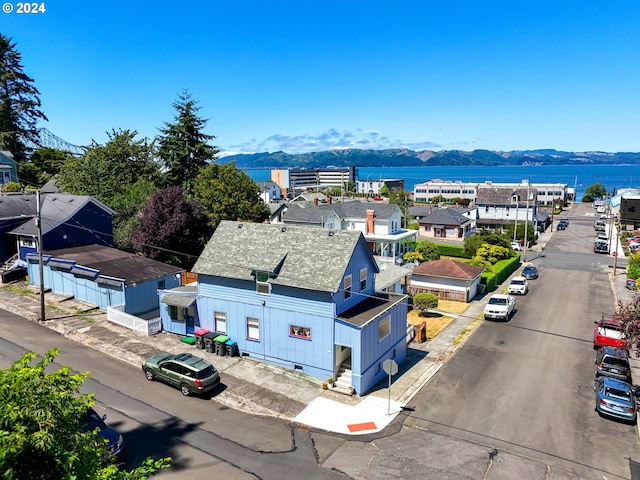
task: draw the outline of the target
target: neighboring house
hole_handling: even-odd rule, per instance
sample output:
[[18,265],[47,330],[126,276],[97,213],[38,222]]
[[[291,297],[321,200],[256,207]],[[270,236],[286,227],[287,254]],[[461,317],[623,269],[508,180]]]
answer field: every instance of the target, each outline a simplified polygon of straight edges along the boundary
[[402,213],[397,204],[350,201],[318,205],[308,202],[302,203],[298,202],[292,203],[282,218],[284,224],[318,226],[326,229],[340,231],[358,231],[363,233],[367,244],[373,255],[387,261],[401,261],[403,255],[408,252],[414,251],[417,233],[415,230],[402,229]]
[[[57,250],[62,248],[96,244],[109,247],[113,245],[112,217],[115,212],[94,197],[68,194],[47,194],[41,196],[41,206],[40,210],[43,251]],[[38,228],[35,219],[37,215],[37,196],[33,194],[0,196],[0,218],[13,219],[18,215],[22,217],[19,225],[15,225],[3,232],[17,240],[17,249],[19,258],[25,260],[27,255],[37,251]]]
[[[259,224],[222,221],[216,230],[192,270],[198,275],[197,292],[191,296],[197,303],[198,326],[229,337],[236,342],[241,353],[325,380],[330,377],[336,378],[339,385],[350,387],[358,394],[364,394],[386,376],[381,363],[390,358],[401,364],[406,359],[407,296],[374,291],[374,283],[378,268],[360,231],[338,231],[288,225]],[[160,302],[164,302],[164,294],[186,296],[185,292],[160,292]]]
[[640,195],[629,193],[624,193],[621,198],[619,210],[619,215],[620,223],[633,229],[640,228]]
[[430,239],[446,239],[463,241],[467,237],[474,234],[476,230],[476,223],[475,219],[468,216],[470,211],[475,213],[475,209],[460,209],[449,207],[447,208],[434,208],[428,213],[420,218],[419,225],[418,236]]
[[13,159],[13,155],[8,151],[0,151],[0,185],[4,186],[7,182],[19,182],[17,171],[17,162]]
[[375,289],[376,291],[400,294],[407,294],[413,266],[404,265],[396,265],[392,263],[377,260],[379,271],[375,277]]
[[277,203],[270,203],[266,205],[269,210],[269,223],[278,224],[283,222],[282,218],[283,218],[284,213],[288,210],[289,206],[289,202],[281,202]]
[[477,228],[483,228],[500,231],[512,224],[523,224],[526,220],[532,229],[537,219],[537,202],[536,189],[528,185],[515,187],[509,186],[500,186],[485,184],[478,187],[476,207],[477,215],[476,224]]
[[[114,248],[100,245],[87,245],[83,246],[42,252],[44,287],[58,294],[71,295],[75,298],[95,305],[104,310],[108,307],[118,307],[123,311],[132,315],[140,315],[158,310],[158,289],[174,288],[180,285],[182,269],[138,255],[131,254]],[[39,253],[32,253],[27,255],[29,283],[40,286],[39,263]]]
[[360,194],[369,195],[378,195],[382,187],[386,185],[387,189],[391,192],[404,190],[404,179],[387,179],[371,180],[367,179],[366,181],[358,180],[355,182],[356,186],[356,192]]
[[412,271],[409,293],[413,295],[424,292],[432,293],[443,299],[470,302],[478,292],[478,287],[484,268],[448,259],[441,259],[433,261],[423,262]]
[[260,196],[262,200],[265,204],[282,200],[283,198],[280,188],[276,183],[271,181],[265,182],[256,182],[260,190]]

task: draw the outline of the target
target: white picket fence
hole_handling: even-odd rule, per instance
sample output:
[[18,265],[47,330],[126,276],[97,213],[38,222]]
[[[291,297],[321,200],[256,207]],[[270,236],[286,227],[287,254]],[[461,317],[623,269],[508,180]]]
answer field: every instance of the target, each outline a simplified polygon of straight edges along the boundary
[[158,317],[148,320],[127,313],[123,311],[125,305],[107,306],[107,319],[110,321],[122,326],[146,335],[153,335],[160,332],[162,328],[161,319]]

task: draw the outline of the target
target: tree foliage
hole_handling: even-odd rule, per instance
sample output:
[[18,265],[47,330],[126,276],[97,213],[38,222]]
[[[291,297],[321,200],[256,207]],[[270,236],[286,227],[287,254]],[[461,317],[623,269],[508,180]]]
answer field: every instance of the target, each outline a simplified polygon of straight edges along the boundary
[[410,216],[409,213],[409,208],[412,204],[411,198],[409,193],[403,190],[395,190],[389,194],[389,203],[398,205],[402,214],[402,222],[405,227]]
[[613,317],[615,319],[621,321],[624,334],[629,348],[634,347],[636,350],[636,355],[640,357],[640,291],[636,291],[633,295],[628,303],[624,303],[622,300],[618,300],[617,305],[617,310]]
[[119,470],[117,466],[111,463],[105,452],[105,440],[92,431],[82,431],[81,420],[87,409],[95,403],[91,395],[81,395],[78,391],[90,373],[72,373],[70,367],[62,367],[54,371],[49,368],[58,353],[58,349],[51,349],[36,365],[31,364],[36,358],[36,353],[27,353],[7,369],[0,371],[0,477],[6,480],[33,479],[87,479],[91,480],[128,479],[148,479],[157,469],[169,467],[169,459],[145,460],[139,468],[129,472]]
[[426,261],[438,260],[440,257],[439,249],[433,242],[427,241],[418,241],[415,250],[422,258],[421,262]]
[[158,138],[158,154],[165,167],[167,184],[171,186],[181,186],[186,192],[190,192],[193,181],[201,169],[214,160],[220,149],[209,144],[216,137],[202,133],[207,121],[196,114],[200,109],[192,98],[188,91],[184,91],[173,105],[177,113],[173,123],[165,123],[165,127],[160,129],[161,134]]
[[485,261],[492,265],[496,263],[501,260],[512,258],[516,253],[509,247],[505,247],[497,245],[484,244],[477,248],[476,254],[474,258],[479,260],[483,265]]
[[18,174],[20,179],[23,184],[31,186],[39,187],[43,185],[60,171],[65,162],[74,157],[68,152],[50,148],[41,148],[34,151],[29,160],[23,162],[18,164]]
[[222,165],[211,164],[201,170],[194,182],[193,197],[200,202],[205,212],[209,217],[211,227],[215,229],[221,220],[247,221],[254,222],[262,222],[268,219],[269,211],[260,198],[259,187],[247,174],[236,167],[234,162]]
[[584,196],[594,199],[605,197],[608,194],[605,186],[601,182],[597,182],[594,184],[590,185],[585,188],[584,192]]
[[[213,231],[209,226],[207,217],[202,210],[199,203],[195,201],[187,201],[180,186],[173,186],[156,192],[150,197],[137,222],[137,230],[134,237],[133,242],[135,248],[149,258],[190,269],[201,252]],[[181,255],[188,252],[189,256]]]
[[379,192],[379,194],[381,197],[388,198],[390,194],[390,190],[386,184],[384,184],[380,187]]
[[432,293],[425,292],[423,293],[418,293],[413,296],[413,304],[415,308],[419,309],[422,313],[422,315],[426,315],[429,309],[436,309],[438,306],[438,296]]
[[473,235],[465,238],[464,241],[464,251],[471,257],[475,257],[478,248],[484,244],[496,245],[508,248],[510,245],[510,241],[508,237],[503,234],[486,229],[482,229]]
[[16,49],[16,44],[12,43],[10,38],[0,34],[0,149],[10,151],[17,162],[25,161],[30,151],[28,142],[38,143],[37,120],[48,120],[41,110],[41,104],[38,91],[33,84],[34,80],[23,72],[21,55]]

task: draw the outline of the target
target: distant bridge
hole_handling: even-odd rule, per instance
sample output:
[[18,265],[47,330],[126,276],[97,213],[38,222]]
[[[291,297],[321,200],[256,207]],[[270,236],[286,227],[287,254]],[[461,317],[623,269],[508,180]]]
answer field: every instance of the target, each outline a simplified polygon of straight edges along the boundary
[[79,146],[74,145],[60,138],[45,128],[38,128],[38,142],[28,142],[27,146],[34,149],[41,148],[48,148],[55,149],[72,153],[74,155],[81,155],[85,153],[85,149]]

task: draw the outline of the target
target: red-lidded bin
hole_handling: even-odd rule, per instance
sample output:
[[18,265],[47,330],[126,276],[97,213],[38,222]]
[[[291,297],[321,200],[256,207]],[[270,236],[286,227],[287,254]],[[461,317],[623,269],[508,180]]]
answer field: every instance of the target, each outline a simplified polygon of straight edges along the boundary
[[196,348],[203,349],[205,348],[205,343],[204,339],[204,335],[210,332],[206,329],[202,328],[195,331],[194,330],[194,335],[196,339],[196,345],[195,343]]

